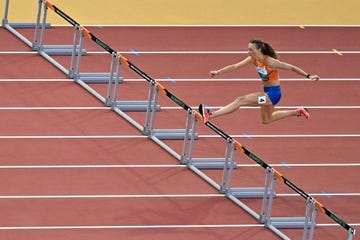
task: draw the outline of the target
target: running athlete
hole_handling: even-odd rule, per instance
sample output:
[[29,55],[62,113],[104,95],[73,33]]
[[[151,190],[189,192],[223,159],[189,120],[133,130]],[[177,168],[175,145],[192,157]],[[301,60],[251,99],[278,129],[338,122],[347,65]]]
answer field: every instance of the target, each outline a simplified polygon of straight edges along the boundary
[[264,87],[263,92],[258,92],[238,97],[232,102],[216,111],[212,112],[206,108],[204,103],[199,105],[199,111],[203,118],[204,122],[209,121],[210,117],[212,118],[231,113],[243,106],[260,106],[260,110],[263,124],[267,124],[281,119],[293,116],[304,116],[307,120],[310,116],[310,115],[307,109],[302,107],[295,110],[275,110],[275,105],[281,100],[281,92],[279,76],[279,69],[291,70],[307,78],[315,81],[319,80],[319,76],[310,74],[298,67],[278,60],[276,52],[269,44],[259,40],[251,40],[248,45],[248,52],[249,56],[237,63],[226,66],[218,70],[210,71],[210,75],[213,77],[221,74],[228,73],[245,66],[251,64],[255,65],[256,70],[261,78]]

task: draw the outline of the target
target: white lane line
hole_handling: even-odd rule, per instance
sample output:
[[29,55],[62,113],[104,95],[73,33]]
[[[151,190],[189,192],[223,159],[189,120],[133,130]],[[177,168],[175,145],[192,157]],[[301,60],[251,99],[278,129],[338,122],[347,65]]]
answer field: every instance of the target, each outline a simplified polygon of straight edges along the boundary
[[[188,225],[183,225],[104,225],[98,226],[100,225],[94,226],[6,226],[0,227],[0,230],[54,230],[75,229],[153,229],[157,228],[161,229],[168,228],[251,228],[264,228],[264,224],[218,224]],[[339,224],[333,223],[316,223],[316,227],[339,227]],[[360,226],[360,223],[349,223],[350,226]]]
[[[175,78],[173,79],[177,82],[217,82],[221,81],[242,82],[259,82],[259,78]],[[16,83],[27,82],[74,82],[74,80],[72,79],[0,79],[0,82],[12,82]],[[337,78],[321,78],[321,82],[328,81],[360,81],[360,78],[345,78],[339,77]],[[308,82],[309,80],[305,78],[282,78],[281,81],[297,81],[295,82],[301,81]],[[124,81],[131,82],[144,82],[147,81],[141,78],[126,78],[125,76]],[[156,81],[161,82],[169,82],[169,79],[160,78],[156,78]]]
[[[306,104],[306,108],[313,109],[359,109],[360,107],[360,106],[307,106]],[[179,106],[161,106],[161,109],[166,110],[182,110],[183,108]],[[274,108],[279,109],[288,109],[297,108],[300,106],[277,106]],[[242,109],[258,109],[261,107],[239,107]],[[209,108],[214,109],[218,109],[222,107],[223,106],[209,106]],[[197,110],[198,106],[191,106],[191,108]]]
[[71,198],[69,199],[76,198],[128,198],[192,198],[213,197],[220,197],[224,198],[226,196],[222,194],[146,194],[148,195],[143,194],[121,195],[117,194],[115,195],[35,195],[21,196],[23,195],[15,196],[0,196],[0,199],[64,199]]
[[[195,54],[199,55],[212,54],[248,54],[248,52],[246,51],[233,51],[229,50],[231,51],[136,51],[136,53],[141,54],[145,54],[164,55],[168,54],[171,55],[178,55]],[[277,51],[277,53],[282,54],[331,54],[333,55],[337,53],[332,50],[324,51],[319,50],[321,51]],[[346,51],[341,51],[342,54],[360,54],[360,51],[356,50],[350,51],[348,51],[344,50]],[[96,51],[90,52],[89,50],[89,53],[98,54],[108,54],[108,52],[102,51]],[[129,51],[119,51],[119,53],[124,54],[134,54],[133,52]]]
[[[38,106],[28,107],[24,106],[20,106],[18,107],[0,107],[0,110],[109,110],[112,108],[110,107],[105,107],[83,106],[85,107],[77,106],[72,107],[60,106],[55,107],[49,106],[42,106],[44,107]],[[360,109],[360,106],[306,106],[307,108],[312,109]],[[183,110],[183,108],[179,106],[161,106],[161,109],[166,110]],[[277,109],[288,109],[297,108],[300,106],[276,106]],[[241,107],[241,109],[258,109],[261,107]],[[210,106],[211,109],[218,109],[222,107],[223,106]],[[195,106],[191,106],[191,108],[196,110],[199,107]]]
[[21,79],[16,78],[12,79],[0,79],[0,82],[12,82],[16,83],[27,82],[74,82],[74,80],[72,79]]
[[263,228],[264,226],[265,225],[257,224],[214,224],[212,225],[137,225],[133,226],[129,225],[107,226],[18,226],[0,227],[0,230],[48,230],[71,229],[140,229],[169,228],[238,228],[242,227],[246,228],[253,227],[259,227]]
[[[91,165],[87,164],[81,165],[0,165],[0,169],[63,169],[70,168],[68,169],[75,168],[186,168],[186,165],[172,164],[143,164],[133,165],[135,164],[123,165],[113,164],[103,165],[95,164]],[[288,163],[289,166],[294,167],[359,167],[360,163],[305,163],[301,164],[293,163]],[[255,164],[238,164],[239,168],[250,167],[260,167],[260,165],[253,163]],[[287,167],[283,164],[269,164],[273,167]]]
[[[123,194],[125,195],[115,194],[106,195],[101,195],[4,195],[0,196],[0,199],[82,199],[105,198],[206,198],[219,197],[224,198],[227,196],[224,194],[145,194]],[[359,197],[360,193],[326,193],[326,196],[341,197]],[[286,193],[282,194],[277,192],[276,196],[281,197],[302,197],[298,194],[294,193]],[[309,195],[314,197],[315,196],[325,196],[321,193],[310,193]]]
[[[185,24],[187,25],[181,24],[145,24],[147,25],[141,24],[98,24],[88,23],[83,25],[85,26],[92,27],[96,27],[100,26],[105,27],[136,27],[151,28],[155,27],[162,28],[166,27],[181,28],[219,28],[217,27],[231,28],[235,27],[239,28],[256,27],[254,28],[262,27],[266,28],[271,27],[277,27],[281,28],[294,27],[299,28],[300,26],[305,27],[320,27],[343,28],[349,28],[360,27],[360,24],[300,24],[302,23],[296,24],[268,24],[264,25],[256,24]],[[58,27],[63,27],[74,28],[68,24],[54,24],[51,26]]]
[[[62,135],[22,135],[9,135],[7,136],[0,136],[0,139],[135,139],[148,138],[148,136],[140,135],[91,135],[83,136],[76,135],[72,136]],[[312,138],[335,137],[333,138],[340,137],[360,137],[360,134],[274,134],[262,135],[252,134],[251,137],[254,138]],[[200,138],[219,138],[222,136],[215,134],[213,135],[199,135]],[[242,134],[228,134],[232,137],[241,138],[247,138],[249,137]]]
[[54,135],[50,136],[46,135],[41,136],[37,135],[32,135],[22,136],[18,135],[20,136],[0,136],[0,139],[135,139],[148,138],[148,136],[138,135],[97,135],[89,136],[91,135],[86,136],[82,135],[81,136],[77,135],[71,136],[58,135]]
[[[136,51],[137,54],[146,54],[163,55],[167,54],[172,55],[179,55],[196,54],[200,55],[207,54],[248,54],[248,51],[225,50],[214,51],[212,50],[190,50],[186,51]],[[277,51],[277,53],[282,54],[331,54],[333,55],[338,53],[332,49],[330,50],[326,50],[302,51],[298,50],[290,51]],[[37,52],[21,51],[0,51],[0,55],[10,55],[25,54],[34,55],[38,54]],[[343,50],[340,54],[360,54],[360,50]],[[106,51],[88,51],[87,54],[104,54],[108,55],[109,53]],[[118,51],[119,53],[124,54],[134,54],[134,51]]]
[[[358,163],[304,163],[300,164],[294,163],[287,163],[286,165],[282,164],[270,164],[271,166],[276,167],[284,167],[288,166],[295,167],[356,167],[360,166],[360,162]],[[259,166],[258,164],[238,164],[239,167],[246,167]]]
[[0,107],[0,110],[109,110],[112,108],[108,107]]
[[[251,134],[251,137],[254,138],[321,138],[326,137],[324,138],[335,137],[360,137],[360,134],[271,134],[267,135],[255,134]],[[242,134],[241,135],[235,134],[230,134],[228,135],[234,138],[247,138],[249,137]],[[204,137],[211,138],[219,138],[222,136],[216,135],[199,135],[200,138],[206,138]]]
[[180,165],[178,164],[170,165],[165,164],[163,165],[156,165],[140,164],[138,165],[24,165],[0,166],[0,169],[46,169],[67,168],[185,168],[188,166],[184,165]]

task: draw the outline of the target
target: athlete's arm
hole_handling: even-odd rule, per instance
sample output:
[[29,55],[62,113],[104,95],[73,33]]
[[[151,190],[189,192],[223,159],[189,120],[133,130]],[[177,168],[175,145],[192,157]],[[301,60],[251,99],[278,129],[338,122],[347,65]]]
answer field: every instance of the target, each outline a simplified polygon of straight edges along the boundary
[[319,80],[319,76],[317,75],[312,75],[306,72],[297,66],[284,62],[282,62],[278,60],[273,58],[269,58],[268,60],[268,64],[270,68],[277,68],[286,70],[290,70],[310,79],[315,80]]
[[213,76],[225,73],[228,73],[233,71],[237,69],[245,66],[251,63],[252,62],[252,58],[249,56],[247,57],[241,61],[237,63],[226,66],[218,70],[210,71],[210,75]]

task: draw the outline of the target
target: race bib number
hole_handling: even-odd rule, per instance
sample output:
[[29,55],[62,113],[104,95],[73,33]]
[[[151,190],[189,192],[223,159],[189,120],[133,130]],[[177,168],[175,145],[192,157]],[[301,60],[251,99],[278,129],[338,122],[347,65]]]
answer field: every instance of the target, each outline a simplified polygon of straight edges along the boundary
[[267,72],[265,68],[257,67],[256,68],[256,69],[261,79],[265,81],[269,80],[269,77]]
[[259,96],[258,99],[258,104],[265,104],[266,102],[266,96]]

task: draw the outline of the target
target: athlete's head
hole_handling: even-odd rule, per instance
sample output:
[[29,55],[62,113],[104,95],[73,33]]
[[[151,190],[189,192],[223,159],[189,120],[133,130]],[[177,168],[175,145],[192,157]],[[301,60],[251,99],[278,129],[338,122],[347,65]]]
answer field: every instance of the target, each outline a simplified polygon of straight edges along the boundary
[[249,41],[248,49],[249,55],[253,57],[253,58],[260,52],[265,55],[267,55],[273,58],[277,59],[277,55],[275,51],[271,46],[270,44],[257,39],[254,39]]

